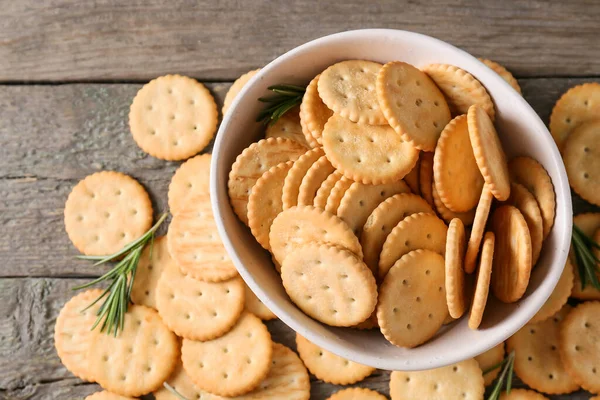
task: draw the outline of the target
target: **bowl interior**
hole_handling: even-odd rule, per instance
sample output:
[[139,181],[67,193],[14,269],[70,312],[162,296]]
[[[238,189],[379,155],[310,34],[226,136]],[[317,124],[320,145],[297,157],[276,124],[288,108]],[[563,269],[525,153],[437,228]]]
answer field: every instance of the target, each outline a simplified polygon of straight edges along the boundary
[[[285,54],[266,66],[242,91],[232,106],[219,131],[213,153],[211,190],[213,194],[213,206],[220,234],[230,255],[243,278],[260,299],[285,323],[309,340],[331,352],[357,362],[388,370],[414,370],[435,368],[470,358],[485,351],[503,341],[523,326],[544,303],[556,284],[564,266],[569,247],[572,218],[570,191],[565,171],[559,153],[546,127],[525,100],[497,75],[467,53],[439,40],[411,32],[392,30],[359,30],[332,35],[308,43]],[[317,74],[335,62],[349,59],[366,59],[383,63],[394,60],[405,61],[419,67],[432,63],[443,63],[455,65],[469,71],[487,88],[496,106],[496,126],[508,157],[519,155],[529,155],[543,164],[553,180],[557,202],[556,217],[553,230],[545,242],[540,259],[532,274],[526,296],[515,304],[503,304],[490,296],[481,328],[477,331],[469,330],[465,317],[443,329],[437,336],[422,346],[412,349],[406,349],[393,346],[377,331],[360,331],[348,328],[335,328],[324,325],[305,315],[289,300],[268,255],[254,239],[249,230],[237,218],[230,207],[227,194],[227,180],[231,165],[246,146],[262,137],[262,127],[254,121],[262,105],[256,99],[267,94],[267,86],[280,83],[306,84]]]

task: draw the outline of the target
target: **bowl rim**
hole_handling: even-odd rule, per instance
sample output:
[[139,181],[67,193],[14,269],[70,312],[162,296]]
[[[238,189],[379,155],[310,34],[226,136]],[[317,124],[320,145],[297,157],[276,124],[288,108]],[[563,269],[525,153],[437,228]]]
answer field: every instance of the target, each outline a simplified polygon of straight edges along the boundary
[[[540,302],[528,307],[518,307],[520,312],[510,316],[512,328],[502,333],[502,339],[490,344],[473,343],[459,359],[449,361],[442,356],[431,360],[407,363],[397,359],[393,360],[383,358],[369,357],[326,339],[315,333],[290,314],[267,294],[245,266],[229,236],[223,220],[222,207],[231,207],[227,196],[223,198],[219,196],[219,188],[222,184],[218,180],[219,159],[224,138],[231,124],[232,116],[245,95],[265,76],[269,74],[287,59],[335,41],[370,36],[401,35],[421,41],[427,41],[437,46],[441,46],[488,69],[480,60],[465,51],[439,39],[426,35],[410,31],[393,29],[358,29],[331,34],[312,40],[292,49],[276,58],[260,70],[242,89],[232,103],[220,126],[213,146],[210,179],[210,192],[217,194],[210,197],[218,232],[227,251],[242,278],[259,299],[286,325],[318,346],[337,355],[359,363],[382,369],[411,371],[442,367],[458,361],[475,357],[504,341],[527,323],[543,305],[552,293],[562,273],[552,270],[537,290],[543,292]],[[568,217],[573,215],[570,187],[560,153],[546,126],[531,105],[498,75],[491,71],[493,75],[486,78],[496,80],[495,84],[504,85],[517,95],[515,99],[536,125],[531,130],[540,130],[546,133],[550,141],[544,144],[551,153],[550,158],[558,169],[558,182],[553,182],[556,201],[556,215],[559,215],[559,197],[564,199],[561,212]],[[565,231],[557,233],[557,247],[555,251],[561,264],[566,263],[571,238],[572,218],[567,218]]]

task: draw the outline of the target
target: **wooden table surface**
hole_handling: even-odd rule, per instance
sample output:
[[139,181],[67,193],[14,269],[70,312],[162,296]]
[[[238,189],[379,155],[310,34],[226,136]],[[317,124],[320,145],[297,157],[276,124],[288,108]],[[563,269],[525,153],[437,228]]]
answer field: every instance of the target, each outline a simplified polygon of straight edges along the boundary
[[[501,1],[347,0],[338,2],[254,0],[127,1],[5,0],[0,3],[0,259],[0,399],[81,399],[98,388],[75,378],[62,366],[54,351],[52,333],[57,312],[72,294],[71,287],[104,271],[73,258],[77,253],[67,238],[63,224],[63,206],[70,189],[87,174],[102,170],[118,170],[138,178],[151,194],[156,211],[166,210],[167,185],[179,163],[160,161],[144,153],[134,144],[128,129],[127,115],[132,98],[144,82],[165,73],[183,73],[205,82],[221,105],[229,84],[245,71],[263,66],[278,55],[309,40],[335,32],[359,28],[378,27],[404,29],[429,34],[463,48],[476,56],[494,59],[513,71],[522,87],[524,95],[546,123],[554,101],[570,86],[589,81],[600,81],[600,2],[592,0],[562,1]],[[388,393],[388,372],[379,371],[360,385]],[[294,333],[277,321],[268,324],[276,340],[292,346]],[[323,399],[340,388],[312,379],[312,399]],[[590,395],[582,393],[552,399],[588,399]],[[577,210],[592,209],[580,201]]]

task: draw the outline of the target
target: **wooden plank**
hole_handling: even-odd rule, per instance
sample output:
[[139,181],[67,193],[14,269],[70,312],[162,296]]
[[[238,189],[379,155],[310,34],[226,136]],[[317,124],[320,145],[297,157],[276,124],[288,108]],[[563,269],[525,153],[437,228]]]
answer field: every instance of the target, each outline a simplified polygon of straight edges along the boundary
[[[71,279],[18,278],[20,279],[0,279],[0,400],[47,400],[80,399],[97,390],[97,386],[85,383],[75,378],[63,367],[54,350],[53,334],[54,324],[61,307],[74,294],[69,288],[84,281]],[[279,321],[271,321],[267,324],[274,340],[295,349],[294,339],[296,334]],[[367,387],[389,395],[389,371],[376,371],[373,375],[355,386]],[[342,387],[324,383],[311,376],[311,400],[323,400]],[[586,400],[589,395],[579,393],[574,395],[550,397],[554,400]]]
[[0,81],[57,81],[148,80],[162,74],[176,72],[210,80],[232,80],[245,71],[264,65],[282,53],[310,40],[332,33],[367,27],[403,29],[428,34],[463,48],[476,56],[492,58],[507,65],[520,76],[598,76],[600,69],[600,23],[600,3],[592,0],[557,1],[517,0],[492,2],[439,0],[381,1],[348,0],[339,2],[248,0],[241,2],[234,0],[125,1],[113,0],[82,2],[71,0],[23,0],[4,3],[0,13]]
[[[0,225],[4,230],[0,238],[0,257],[4,262],[0,276],[36,276],[97,275],[101,272],[89,263],[73,260],[77,253],[69,241],[64,231],[62,214],[65,200],[76,182],[91,173],[107,169],[118,170],[134,176],[142,182],[151,194],[156,212],[167,210],[166,198],[169,181],[179,163],[165,162],[146,155],[135,145],[128,130],[127,119],[129,103],[141,85],[103,84],[77,84],[53,86],[4,86],[0,92],[0,154]],[[524,95],[546,122],[555,100],[570,87],[588,79],[521,79]],[[229,84],[208,84],[220,104]],[[595,209],[588,204],[576,198],[576,210],[583,211]]]

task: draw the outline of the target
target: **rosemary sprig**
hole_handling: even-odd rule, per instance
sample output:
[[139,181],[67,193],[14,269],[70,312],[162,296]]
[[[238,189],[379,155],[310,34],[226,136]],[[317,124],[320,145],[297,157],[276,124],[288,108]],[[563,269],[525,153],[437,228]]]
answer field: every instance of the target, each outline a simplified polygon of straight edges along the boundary
[[87,309],[104,299],[97,312],[97,318],[91,329],[95,329],[99,325],[102,333],[106,328],[108,334],[114,333],[115,337],[124,326],[124,318],[131,300],[131,294],[138,264],[143,250],[148,242],[153,246],[154,234],[167,216],[166,212],[159,219],[154,226],[143,235],[114,254],[106,256],[76,256],[80,259],[96,261],[94,265],[99,265],[119,259],[117,263],[110,271],[86,284],[75,287],[73,290],[85,289],[103,282],[110,282],[108,286],[100,296],[85,309]]
[[174,388],[166,382],[165,383],[164,381],[163,386],[176,397],[180,400],[189,400],[181,394]]
[[495,366],[484,371],[484,375],[498,368],[502,367],[502,369],[498,379],[492,391],[487,400],[498,400],[502,391],[503,386],[506,386],[506,391],[507,395],[510,394],[512,387],[514,364],[515,353],[514,350],[500,363]]
[[586,235],[580,228],[573,224],[572,238],[571,242],[575,254],[577,266],[580,277],[582,291],[589,282],[595,289],[600,290],[600,283],[597,274],[599,271],[598,267],[600,261],[593,252],[594,249],[600,249],[600,245]]
[[266,104],[264,109],[259,114],[256,121],[265,124],[273,124],[288,111],[301,103],[306,88],[301,86],[282,84],[268,87],[268,89],[276,94],[275,96],[258,98],[258,100]]

